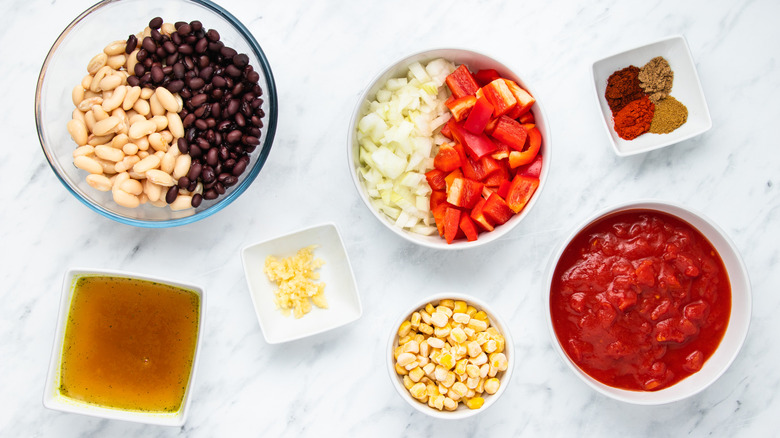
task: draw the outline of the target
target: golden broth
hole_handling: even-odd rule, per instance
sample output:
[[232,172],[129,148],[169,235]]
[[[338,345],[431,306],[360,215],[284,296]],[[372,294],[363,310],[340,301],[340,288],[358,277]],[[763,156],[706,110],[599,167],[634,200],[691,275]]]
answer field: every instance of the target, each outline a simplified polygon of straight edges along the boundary
[[70,398],[103,406],[135,411],[176,412],[181,407],[191,371],[199,328],[200,298],[194,291],[143,280],[105,276],[85,276],[76,280],[67,323],[61,362],[60,393]]

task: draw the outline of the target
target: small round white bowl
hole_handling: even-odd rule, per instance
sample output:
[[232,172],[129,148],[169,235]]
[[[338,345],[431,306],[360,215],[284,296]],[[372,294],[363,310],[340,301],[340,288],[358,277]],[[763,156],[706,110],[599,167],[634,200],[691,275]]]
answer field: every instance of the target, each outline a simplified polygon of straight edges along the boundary
[[[401,397],[410,405],[418,411],[435,418],[454,420],[466,418],[483,412],[496,403],[496,402],[508,387],[515,363],[514,344],[507,324],[491,307],[481,300],[469,295],[457,293],[439,293],[421,300],[401,314],[392,327],[387,347],[387,366],[391,382]],[[486,393],[482,395],[485,401],[482,408],[471,410],[462,401],[454,411],[439,410],[428,406],[427,404],[414,399],[403,383],[403,377],[398,375],[395,370],[394,350],[399,339],[398,330],[402,322],[409,319],[414,312],[422,308],[428,303],[435,304],[444,299],[461,300],[476,308],[485,312],[488,316],[491,326],[495,326],[503,336],[505,340],[504,352],[508,361],[508,366],[506,370],[497,374],[501,385],[498,390],[493,396]]]
[[[639,405],[658,405],[678,401],[692,396],[704,390],[718,379],[729,367],[737,356],[748,333],[752,309],[751,288],[747,270],[736,246],[719,226],[699,213],[694,212],[687,208],[670,202],[654,200],[638,200],[619,204],[599,211],[577,226],[573,230],[551,256],[547,269],[543,292],[543,296],[546,321],[554,348],[573,372],[588,385],[600,393],[616,400]],[[632,210],[650,210],[668,214],[687,223],[697,230],[712,244],[719,254],[727,271],[731,286],[731,310],[727,329],[717,349],[699,371],[671,386],[657,391],[632,391],[609,386],[591,377],[577,366],[569,357],[559,342],[552,323],[550,303],[551,286],[555,269],[562,254],[571,241],[584,229],[606,216]]]
[[[376,76],[361,95],[353,113],[349,127],[347,144],[348,154],[348,162],[353,182],[363,202],[378,220],[396,234],[413,243],[436,249],[455,250],[477,247],[496,240],[508,233],[518,225],[530,212],[540,197],[549,172],[551,161],[551,139],[548,119],[540,102],[539,95],[512,69],[505,64],[488,55],[465,49],[431,49],[411,55],[391,64]],[[536,191],[523,210],[504,224],[496,227],[493,231],[480,234],[478,239],[471,242],[461,239],[449,244],[437,234],[425,236],[396,227],[389,217],[379,211],[372,205],[364,183],[360,178],[357,171],[359,164],[359,145],[357,141],[357,125],[360,119],[366,112],[370,101],[374,100],[377,92],[388,79],[404,76],[413,62],[424,63],[438,58],[443,58],[458,65],[464,64],[472,71],[483,69],[496,69],[501,76],[513,80],[537,99],[531,109],[534,115],[536,125],[542,134],[542,145],[539,153],[544,157],[540,177],[540,183]]]

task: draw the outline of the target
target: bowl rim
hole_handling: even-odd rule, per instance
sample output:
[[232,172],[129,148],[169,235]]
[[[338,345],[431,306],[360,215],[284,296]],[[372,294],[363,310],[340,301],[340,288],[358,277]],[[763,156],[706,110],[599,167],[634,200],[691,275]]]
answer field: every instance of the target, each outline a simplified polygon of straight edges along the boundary
[[[436,47],[417,51],[409,55],[394,59],[371,78],[358,97],[351,116],[347,138],[347,163],[354,186],[363,203],[377,220],[395,234],[410,242],[429,248],[443,250],[463,250],[478,247],[498,240],[515,229],[532,210],[540,198],[549,176],[552,160],[552,139],[549,118],[541,102],[543,100],[537,90],[526,83],[516,68],[487,52],[469,48]],[[385,215],[374,208],[365,192],[364,185],[358,176],[355,149],[355,134],[361,111],[371,92],[382,78],[393,71],[401,68],[403,64],[410,64],[416,60],[429,60],[441,58],[454,62],[442,54],[447,52],[458,52],[488,59],[509,76],[514,76],[519,82],[536,100],[532,108],[538,118],[544,121],[543,143],[542,148],[544,155],[540,184],[524,209],[508,221],[489,233],[483,233],[477,240],[470,242],[462,239],[449,244],[442,238],[438,241],[427,240],[424,236],[396,227]]]
[[59,172],[56,164],[59,160],[48,150],[44,137],[44,128],[41,122],[41,107],[42,87],[49,64],[55,52],[78,24],[93,12],[110,4],[121,3],[128,0],[102,0],[83,11],[61,32],[47,53],[39,73],[36,85],[34,110],[37,136],[47,162],[59,180],[71,194],[83,204],[101,215],[123,224],[147,228],[164,228],[189,224],[213,215],[230,204],[244,192],[256,178],[264,165],[270,153],[278,123],[278,100],[274,76],[266,55],[253,35],[237,18],[225,9],[209,0],[180,0],[204,7],[229,22],[242,36],[258,58],[260,70],[263,74],[267,83],[262,95],[268,103],[267,124],[264,120],[264,139],[255,163],[238,186],[215,203],[205,209],[188,216],[163,220],[148,220],[129,217],[108,210],[101,204],[78,194]]
[[[450,420],[457,420],[471,417],[485,411],[495,404],[508,387],[515,365],[515,348],[513,339],[507,323],[493,308],[484,301],[472,295],[456,292],[441,292],[429,296],[416,302],[414,306],[405,307],[406,310],[393,319],[393,324],[386,347],[386,362],[388,374],[392,384],[402,399],[418,411],[435,418]],[[411,314],[423,307],[428,303],[440,301],[444,299],[463,300],[477,308],[486,312],[492,325],[496,326],[504,337],[505,341],[504,351],[508,360],[508,366],[501,376],[499,390],[494,394],[484,397],[485,401],[481,408],[472,410],[460,404],[455,411],[437,410],[413,398],[409,392],[403,385],[403,381],[395,371],[395,364],[394,351],[398,338],[398,329],[401,323],[409,318]]]
[[[578,378],[599,393],[615,400],[638,405],[660,405],[676,402],[693,396],[705,390],[721,377],[730,367],[743,347],[748,334],[752,312],[752,292],[747,268],[736,245],[720,226],[703,214],[695,210],[677,203],[663,200],[647,198],[620,202],[600,209],[577,222],[552,252],[548,260],[542,285],[541,295],[545,321],[552,346],[560,358]],[[674,217],[686,223],[695,229],[714,246],[713,238],[679,214],[683,213],[702,221],[705,226],[709,227],[716,237],[722,240],[737,266],[737,274],[729,273],[732,292],[732,306],[729,318],[729,323],[718,350],[730,332],[736,333],[736,345],[721,364],[719,369],[706,381],[684,393],[670,396],[668,390],[679,385],[696,374],[687,377],[673,385],[658,391],[635,391],[612,387],[596,380],[579,368],[568,356],[561,346],[552,323],[550,311],[550,300],[552,279],[559,259],[566,248],[575,236],[588,226],[601,219],[613,214],[633,210],[647,210],[660,212]],[[735,320],[734,307],[734,287],[744,287],[744,316]],[[722,249],[719,253],[721,258],[725,258]],[[744,280],[736,285],[735,280]],[[738,325],[740,318],[744,322]]]
[[[167,426],[182,426],[186,421],[190,409],[198,366],[204,341],[207,301],[205,287],[192,283],[186,283],[163,277],[113,269],[70,267],[63,276],[61,293],[49,364],[42,397],[44,407],[58,411],[108,419]],[[174,413],[147,412],[126,410],[81,402],[67,398],[59,393],[56,388],[60,375],[59,367],[67,324],[67,317],[69,313],[74,290],[72,286],[76,279],[89,276],[110,276],[150,281],[183,288],[197,294],[199,298],[199,316],[198,332],[190,372],[189,381],[179,410]]]

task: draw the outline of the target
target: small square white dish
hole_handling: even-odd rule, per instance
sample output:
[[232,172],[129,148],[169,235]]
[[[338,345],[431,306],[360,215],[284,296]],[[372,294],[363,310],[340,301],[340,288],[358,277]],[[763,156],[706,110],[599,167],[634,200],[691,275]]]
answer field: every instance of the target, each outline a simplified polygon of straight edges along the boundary
[[[668,146],[692,138],[709,130],[713,125],[694,62],[687,42],[683,35],[677,35],[604,58],[593,63],[591,72],[596,101],[602,116],[602,120],[615,153],[619,156],[628,156],[646,152]],[[632,140],[625,140],[619,137],[614,129],[612,113],[604,96],[609,76],[616,71],[632,65],[640,68],[656,56],[663,56],[669,63],[674,75],[673,86],[670,94],[687,107],[688,115],[687,122],[671,133],[665,134],[646,133]]]
[[[203,340],[204,323],[206,308],[205,290],[199,286],[167,279],[122,271],[114,270],[71,268],[66,273],[63,282],[58,318],[48,373],[43,396],[43,405],[48,409],[110,419],[157,425],[179,427],[185,424],[192,397],[192,390]],[[77,280],[84,277],[121,277],[158,283],[185,289],[197,295],[199,299],[197,338],[188,380],[180,408],[174,412],[162,412],[136,411],[102,406],[68,397],[60,391],[62,373],[61,365],[67,325]]]
[[[245,275],[249,291],[264,338],[270,344],[287,342],[318,334],[344,325],[359,319],[362,314],[362,308],[356,283],[350,262],[342,239],[334,223],[326,223],[297,231],[278,237],[244,247],[241,253]],[[301,249],[312,245],[317,245],[313,252],[315,259],[320,258],[326,263],[317,270],[320,275],[319,281],[326,283],[324,292],[328,305],[327,310],[314,306],[310,312],[297,319],[291,314],[286,316],[275,306],[274,299],[277,284],[269,280],[264,271],[266,257],[273,255],[278,258],[293,256]]]

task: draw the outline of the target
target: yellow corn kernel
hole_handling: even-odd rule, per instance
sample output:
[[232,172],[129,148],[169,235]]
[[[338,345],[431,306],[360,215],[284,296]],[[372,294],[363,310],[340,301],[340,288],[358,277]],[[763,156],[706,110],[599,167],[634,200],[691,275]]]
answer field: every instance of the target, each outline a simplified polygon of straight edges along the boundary
[[439,305],[441,306],[436,307],[436,311],[445,315],[449,318],[451,317],[453,313],[452,308]]
[[487,334],[483,332],[478,332],[480,333],[476,333],[474,337],[476,341],[480,346],[485,344],[488,340],[490,340],[488,335]]
[[429,357],[430,348],[430,344],[425,340],[419,343],[419,354],[426,357]]
[[497,328],[493,326],[491,326],[485,330],[485,333],[490,336],[491,339],[495,339],[496,337],[501,336],[501,335]]
[[431,321],[432,325],[439,328],[443,327],[447,324],[448,320],[448,316],[445,314],[441,312],[436,311],[431,314]]
[[473,328],[467,327],[464,328],[464,331],[470,340],[474,340],[476,336],[476,332]]
[[417,358],[418,365],[421,367],[423,367],[430,363],[430,359],[426,356],[418,355]]
[[407,334],[406,336],[399,338],[398,345],[403,345],[413,339],[413,337],[411,334]]
[[430,397],[434,397],[440,395],[437,385],[431,382],[426,382],[426,394]]
[[448,387],[444,386],[442,382],[439,382],[438,385],[438,390],[441,395],[446,395],[448,391]]
[[466,399],[471,398],[476,396],[476,392],[472,389],[469,389],[465,397]]
[[467,326],[472,328],[477,332],[483,332],[488,327],[487,322],[484,321],[477,318],[472,318],[469,322]]
[[421,400],[427,396],[427,392],[426,394],[427,388],[424,383],[417,383],[408,389],[413,397],[419,400]]
[[419,328],[420,332],[430,336],[434,333],[433,327],[425,323],[420,323]]
[[410,333],[411,327],[411,322],[409,321],[406,321],[402,322],[398,330],[398,334],[400,338],[406,337]]
[[419,353],[419,345],[417,341],[415,340],[410,340],[410,341],[402,345],[403,351],[403,352],[408,353],[412,353],[416,354]]
[[500,353],[504,351],[505,347],[505,340],[503,336],[501,336],[494,339],[495,340],[497,345],[496,352]]
[[480,344],[476,341],[472,341],[467,344],[467,351],[470,357],[475,357],[479,355],[482,351]]
[[480,377],[478,384],[476,388],[474,389],[476,393],[482,394],[484,391],[484,387],[485,379],[481,378]]
[[423,342],[426,338],[427,337],[420,333],[418,333],[414,335],[413,339],[419,344]]
[[404,375],[408,374],[408,371],[397,363],[395,365],[395,369],[396,373],[400,375]]
[[428,378],[432,379],[434,378],[434,374],[433,374],[436,367],[435,363],[430,362],[429,363],[423,366],[422,368]]
[[472,316],[472,318],[487,322],[488,321],[488,317],[486,313],[483,311],[481,310]]
[[468,305],[467,308],[466,313],[469,314],[470,317],[472,317],[477,313],[477,309],[472,306]]
[[468,306],[466,302],[461,300],[459,300],[454,302],[453,309],[453,313],[465,313],[467,309]]
[[470,362],[475,365],[481,366],[483,364],[488,363],[488,359],[487,355],[483,352],[477,356],[470,359]]
[[[480,378],[478,378],[468,377],[465,383],[468,388],[472,390],[476,389],[480,381]],[[410,378],[411,376],[411,371],[410,373]]]
[[453,313],[452,318],[454,321],[460,324],[468,324],[471,318],[467,313],[463,313],[459,312],[457,313]]
[[421,321],[421,316],[419,312],[414,312],[411,317],[410,320],[410,325],[413,329],[417,329]]
[[477,396],[478,397],[473,397],[465,401],[466,406],[470,409],[478,409],[482,407],[484,403],[484,398]]
[[440,382],[444,382],[447,378],[448,374],[448,370],[442,366],[438,364],[435,368],[434,373],[434,379]]
[[394,350],[394,357],[397,361],[399,355],[404,352],[403,350],[403,346],[397,346]]
[[434,328],[434,335],[437,337],[444,338],[448,337],[451,331],[451,327],[448,325],[443,326],[445,327],[438,327]]
[[409,377],[412,381],[416,383],[420,381],[424,376],[424,371],[419,366],[409,371],[409,375],[404,377]]
[[453,309],[455,305],[455,301],[451,299],[443,299],[439,302],[439,306],[448,307],[446,308]]
[[457,409],[458,403],[454,400],[449,397],[445,397],[443,404],[444,405],[444,409],[449,411],[453,411]]
[[410,371],[415,368],[419,366],[419,362],[416,360],[415,360],[410,363],[404,366],[404,368]]
[[495,368],[499,371],[505,371],[508,366],[508,360],[506,356],[502,353],[494,353],[489,356],[489,362],[491,366]]
[[424,310],[420,310],[419,312],[421,316],[421,321],[425,323],[430,325],[431,323],[431,318],[430,313],[429,313]]
[[[476,378],[480,377],[480,367],[473,364],[467,364],[465,368],[466,368],[466,372],[469,377],[472,378]],[[468,361],[465,358],[464,361]]]
[[435,310],[434,306],[430,303],[429,303],[424,307],[425,311],[429,314],[433,314]]
[[500,386],[500,384],[499,379],[495,378],[490,378],[485,381],[484,386],[484,391],[490,395],[495,394],[498,390]]
[[490,366],[489,368],[488,377],[492,377],[490,378],[496,377],[497,373],[498,373],[498,369],[494,367]]
[[484,364],[480,366],[480,377],[483,378],[487,377],[489,373],[490,369],[490,368],[489,364]]
[[432,402],[434,408],[438,409],[439,411],[443,410],[444,406],[444,401],[446,397],[443,395],[439,394],[439,395],[432,397],[433,403]]
[[498,348],[497,342],[495,340],[491,339],[484,344],[483,343],[483,348],[485,352],[490,353],[495,353]]
[[452,342],[456,344],[460,344],[465,342],[468,338],[466,334],[463,329],[459,328],[455,328],[450,331],[450,337]]
[[404,375],[406,376],[403,376],[403,383],[406,389],[408,390],[412,388],[415,384],[415,383],[408,375]]
[[439,359],[439,364],[445,368],[445,369],[449,370],[453,368],[455,364],[455,361],[451,353],[443,353]]
[[449,388],[456,382],[456,378],[457,378],[455,373],[451,371],[448,371],[445,379],[441,382],[445,387]]
[[468,392],[468,388],[464,383],[460,382],[455,382],[452,386],[449,392],[451,394],[450,396],[454,395],[460,398],[460,397],[464,397],[467,393]]
[[463,374],[467,372],[467,368],[468,360],[466,359],[461,359],[456,362],[456,365],[454,371],[457,374]]
[[413,362],[416,360],[416,356],[412,353],[402,353],[397,357],[397,362],[400,366],[404,367]]
[[437,337],[431,337],[426,340],[426,341],[429,346],[436,349],[441,349],[445,346],[445,342],[441,339]]

